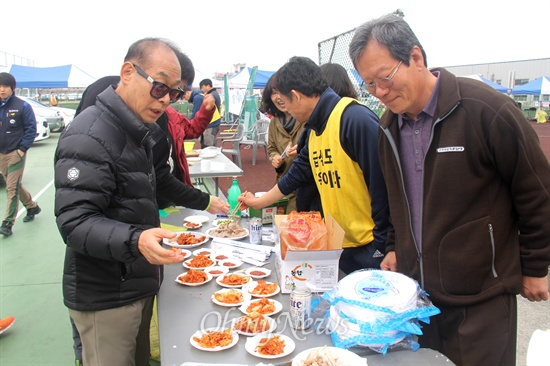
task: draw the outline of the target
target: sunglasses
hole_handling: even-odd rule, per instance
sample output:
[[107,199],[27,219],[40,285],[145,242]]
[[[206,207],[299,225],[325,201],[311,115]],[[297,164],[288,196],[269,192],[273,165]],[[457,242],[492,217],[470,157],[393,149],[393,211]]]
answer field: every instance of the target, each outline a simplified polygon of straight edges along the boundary
[[159,99],[163,97],[168,93],[170,98],[170,103],[174,103],[181,99],[184,95],[184,91],[180,88],[174,89],[171,88],[167,85],[163,83],[154,80],[138,66],[134,64],[132,64],[136,70],[138,74],[142,76],[153,84],[152,85],[150,92],[151,97],[156,98],[154,99]]

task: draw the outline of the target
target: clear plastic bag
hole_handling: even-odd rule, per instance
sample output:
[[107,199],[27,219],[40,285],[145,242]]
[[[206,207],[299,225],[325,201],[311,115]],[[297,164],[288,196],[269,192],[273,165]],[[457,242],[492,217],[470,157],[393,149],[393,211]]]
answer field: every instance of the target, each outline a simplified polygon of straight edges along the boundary
[[[440,310],[432,304],[427,295],[419,286],[417,282],[413,280],[417,292],[411,291],[412,298],[398,306],[382,306],[373,304],[377,301],[362,301],[356,298],[350,300],[349,289],[340,289],[342,281],[332,290],[324,293],[321,300],[314,310],[315,315],[325,317],[318,325],[319,330],[330,332],[334,345],[341,348],[360,347],[367,347],[376,352],[384,354],[390,349],[398,347],[413,350],[418,349],[418,344],[415,340],[416,336],[422,334],[420,321],[429,323],[429,317],[439,314]],[[374,277],[391,274],[375,270],[368,274]],[[394,272],[391,276],[395,276]]]
[[327,229],[323,220],[319,212],[315,211],[307,212],[300,212],[292,211],[281,223],[279,227],[282,259],[286,258],[286,252],[288,249],[296,251],[319,250],[326,250],[328,247],[328,242]]

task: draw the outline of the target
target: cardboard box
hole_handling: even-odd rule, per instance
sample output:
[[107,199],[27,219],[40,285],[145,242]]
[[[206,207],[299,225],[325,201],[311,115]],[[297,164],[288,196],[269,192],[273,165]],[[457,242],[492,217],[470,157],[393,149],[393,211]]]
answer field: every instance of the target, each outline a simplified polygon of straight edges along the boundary
[[327,227],[328,243],[328,250],[299,251],[287,250],[285,258],[282,258],[281,253],[279,226],[286,215],[275,215],[275,236],[276,240],[275,247],[275,252],[276,262],[275,266],[282,293],[291,293],[295,287],[309,286],[313,292],[324,292],[332,289],[338,284],[339,266],[339,259],[343,250],[342,248],[345,232],[332,217],[328,213],[325,217],[325,223]]
[[249,208],[249,217],[257,217],[262,219],[262,224],[272,224],[274,220],[275,215],[282,215],[286,214],[286,208],[289,200],[286,196],[280,200],[276,202],[272,205],[258,210],[251,208]]

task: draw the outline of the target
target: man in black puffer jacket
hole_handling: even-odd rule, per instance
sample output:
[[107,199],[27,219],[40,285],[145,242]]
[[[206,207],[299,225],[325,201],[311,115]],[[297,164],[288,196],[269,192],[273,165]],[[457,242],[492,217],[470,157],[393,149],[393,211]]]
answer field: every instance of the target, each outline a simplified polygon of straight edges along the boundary
[[172,100],[181,97],[182,91],[176,88],[181,81],[181,69],[174,51],[176,47],[165,40],[149,38],[135,42],[129,49],[121,69],[120,82],[116,88],[109,87],[98,96],[96,105],[85,109],[61,136],[55,156],[56,217],[59,230],[67,246],[63,279],[64,302],[82,337],[85,364],[149,365],[149,332],[153,301],[162,281],[162,265],[183,262],[183,254],[178,251],[166,250],[159,244],[163,237],[171,238],[176,235],[170,231],[158,228],[160,223],[155,196],[155,180],[152,151],[156,139],[163,136],[155,122]]

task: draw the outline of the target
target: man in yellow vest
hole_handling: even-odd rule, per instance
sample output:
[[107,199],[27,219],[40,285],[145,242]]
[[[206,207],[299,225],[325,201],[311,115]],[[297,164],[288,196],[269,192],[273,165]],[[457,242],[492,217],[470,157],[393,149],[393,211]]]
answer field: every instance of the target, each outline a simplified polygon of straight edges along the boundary
[[538,109],[536,113],[536,118],[537,124],[539,124],[546,123],[548,120],[548,115],[546,111],[545,112],[542,106],[542,102],[539,102],[540,104]]
[[250,193],[239,199],[247,206],[258,209],[269,205],[308,182],[315,181],[320,194],[323,211],[331,215],[345,231],[344,249],[339,262],[341,271],[348,273],[364,268],[379,268],[385,253],[385,244],[388,232],[391,228],[386,189],[379,162],[377,149],[378,117],[370,109],[351,98],[342,98],[329,87],[320,69],[311,59],[303,57],[292,57],[282,68],[277,71],[276,86],[282,101],[292,116],[298,121],[307,121],[305,126],[309,134],[307,141],[287,173],[270,191],[258,198]]

